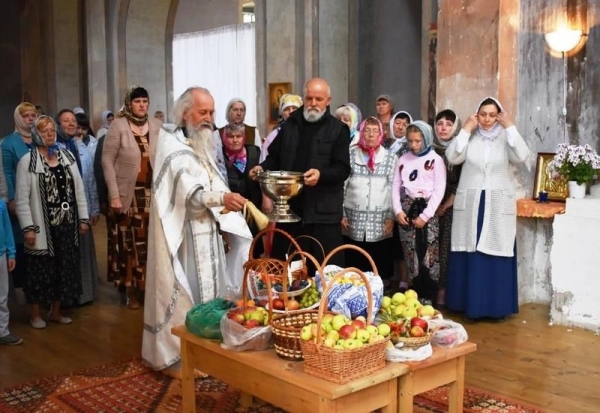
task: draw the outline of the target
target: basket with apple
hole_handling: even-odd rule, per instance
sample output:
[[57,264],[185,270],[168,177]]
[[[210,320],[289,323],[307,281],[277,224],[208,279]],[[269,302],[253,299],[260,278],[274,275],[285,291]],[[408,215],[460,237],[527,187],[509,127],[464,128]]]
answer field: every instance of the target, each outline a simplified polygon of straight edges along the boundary
[[[299,263],[291,272],[286,265],[286,261],[274,258],[266,257],[255,257],[254,251],[257,243],[262,242],[262,237],[268,235],[275,234],[279,234],[288,239],[291,244],[290,248],[294,248],[298,251],[302,250],[297,241],[288,233],[278,228],[270,227],[261,231],[254,237],[249,250],[249,259],[244,265],[244,285],[248,290],[249,296],[257,301],[267,299],[271,302],[273,293],[273,285],[281,285],[285,282],[290,284],[296,279],[308,279],[306,263],[304,257]],[[284,276],[288,276],[288,278],[284,280]]]
[[433,308],[431,305],[422,305],[418,298],[418,294],[413,290],[408,290],[404,293],[398,292],[391,297],[385,296],[382,300],[382,305],[377,319],[381,323],[388,324],[390,328],[390,336],[391,342],[395,345],[402,342],[402,345],[395,347],[406,350],[419,348],[430,343],[431,338],[431,334],[429,330],[428,320],[442,317],[441,313]]
[[[356,268],[347,268],[338,272],[334,278],[325,286],[318,312],[318,317],[314,326],[310,326],[311,337],[307,339],[307,326],[304,330],[305,339],[300,341],[304,360],[304,369],[306,373],[320,377],[336,383],[345,383],[367,375],[384,367],[386,347],[389,339],[382,336],[372,323],[374,316],[374,301],[369,281],[363,272]],[[343,315],[337,315],[332,318],[327,312],[327,298],[332,286],[350,272],[357,273],[365,284],[368,311],[365,321],[353,322]],[[348,246],[342,246],[333,250],[324,260],[323,268],[333,254],[342,249],[348,248]],[[334,345],[334,337],[328,336],[333,330],[340,336]],[[368,257],[373,267],[377,268],[372,260],[364,250],[359,249]],[[327,324],[331,325],[330,333],[327,332]]]
[[[274,346],[277,355],[285,359],[296,361],[301,361],[303,357],[300,345],[300,336],[302,328],[311,322],[315,322],[318,316],[318,311],[314,309],[319,303],[319,295],[311,279],[309,288],[305,290],[299,302],[292,297],[289,301],[287,295],[287,286],[284,280],[281,296],[272,300],[273,310],[274,314],[271,323],[274,339]],[[288,256],[287,263],[297,256],[301,256],[312,261],[316,268],[320,268],[319,264],[313,256],[303,251],[296,251]],[[305,299],[314,301],[309,308],[301,309],[300,306],[302,302],[307,304],[311,301],[303,301],[305,293],[311,296]]]

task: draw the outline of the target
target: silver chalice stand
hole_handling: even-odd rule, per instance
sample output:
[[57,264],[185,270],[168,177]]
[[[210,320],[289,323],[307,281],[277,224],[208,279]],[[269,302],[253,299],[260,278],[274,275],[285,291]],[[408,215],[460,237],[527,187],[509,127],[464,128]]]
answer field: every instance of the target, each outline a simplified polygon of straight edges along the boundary
[[264,194],[274,201],[273,209],[268,217],[271,222],[279,222],[284,223],[297,222],[301,220],[290,208],[288,204],[289,199],[293,198],[299,194],[304,186],[303,173],[299,172],[281,171],[263,171],[258,176],[261,189]]

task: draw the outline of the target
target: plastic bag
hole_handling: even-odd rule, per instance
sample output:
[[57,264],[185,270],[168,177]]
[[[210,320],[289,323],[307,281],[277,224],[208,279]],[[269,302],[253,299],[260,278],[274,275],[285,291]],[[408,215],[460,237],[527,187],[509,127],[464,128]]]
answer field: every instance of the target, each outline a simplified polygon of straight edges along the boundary
[[221,347],[225,349],[238,351],[251,350],[264,350],[272,346],[272,331],[270,325],[259,327],[255,327],[249,329],[230,319],[225,315],[221,318],[220,327],[223,340]]
[[234,306],[232,302],[219,298],[197,305],[187,312],[185,323],[187,330],[198,336],[210,339],[222,339],[220,327],[220,322],[223,315],[227,313],[230,308]]
[[[345,284],[336,284],[331,286],[328,296],[328,309],[335,313],[343,314],[350,318],[355,318],[359,316],[367,317],[367,291],[365,285],[355,285],[350,282]],[[371,272],[363,272],[367,278],[371,287],[373,302],[373,314],[377,314],[380,308],[383,295],[383,283],[380,277]],[[325,281],[327,284],[342,268],[335,265],[328,265],[323,269]],[[319,291],[322,295],[323,289],[320,277],[316,275],[315,280]],[[351,273],[346,273],[345,278],[351,277]]]
[[402,346],[402,343],[398,343],[392,348],[386,348],[386,360],[393,362],[418,361],[424,360],[432,356],[433,350],[431,344],[425,345],[416,349],[403,349],[398,346]]
[[432,331],[431,343],[444,348],[453,348],[468,340],[468,335],[464,327],[458,323],[448,319],[433,319],[429,321],[429,328],[431,333]]

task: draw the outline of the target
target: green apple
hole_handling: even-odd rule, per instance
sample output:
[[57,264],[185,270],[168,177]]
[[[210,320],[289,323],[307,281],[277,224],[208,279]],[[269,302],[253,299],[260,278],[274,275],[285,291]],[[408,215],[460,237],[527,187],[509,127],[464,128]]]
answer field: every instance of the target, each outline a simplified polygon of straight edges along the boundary
[[432,317],[435,313],[435,309],[430,305],[426,305],[418,308],[418,316],[421,317]]
[[403,313],[406,307],[406,305],[405,304],[401,304],[396,306],[395,306],[392,311],[392,315],[396,317],[398,316],[402,316]]
[[322,325],[324,325],[331,324],[334,317],[333,314],[327,313],[329,314],[325,314],[322,318]]
[[418,300],[417,298],[408,298],[405,303],[405,304],[407,307],[411,307],[416,309],[422,306],[422,305]]
[[413,298],[418,299],[418,295],[417,292],[411,289],[410,289],[406,291],[405,292],[404,294],[408,300],[408,298]]
[[385,295],[382,299],[381,306],[382,308],[387,309],[391,306],[392,300],[390,297],[386,296]]
[[344,343],[344,348],[347,349],[352,349],[357,348],[357,343],[356,345],[357,340],[355,339],[346,339]]
[[356,338],[356,339],[364,343],[368,342],[371,336],[371,334],[365,329],[360,329],[357,331]]
[[305,325],[307,326],[302,327],[300,334],[300,338],[305,341],[309,341],[313,336],[312,337],[311,326],[309,325]]
[[336,331],[336,330],[332,330],[328,332],[326,337],[329,338],[331,338],[336,342],[340,339],[339,332]]
[[390,326],[388,324],[382,323],[384,324],[381,324],[377,327],[379,336],[380,335],[386,337],[390,334],[391,330]]
[[343,326],[347,324],[346,317],[343,315],[339,314],[334,316],[331,323],[333,327],[334,330],[339,331]]
[[250,316],[250,320],[255,320],[259,322],[260,324],[264,324],[264,321],[265,315],[263,312],[259,311],[253,311]]
[[344,350],[344,347],[341,345],[336,344],[333,348],[337,350]]
[[407,306],[404,311],[402,315],[404,319],[410,319],[417,316],[417,312],[416,308],[408,306]]
[[406,300],[406,295],[400,292],[398,292],[394,294],[391,299],[391,303],[395,305],[403,304]]
[[371,335],[378,334],[378,330],[377,326],[371,324],[366,327],[366,329]]
[[323,343],[324,346],[329,348],[333,348],[336,344],[336,341],[330,338],[326,338]]

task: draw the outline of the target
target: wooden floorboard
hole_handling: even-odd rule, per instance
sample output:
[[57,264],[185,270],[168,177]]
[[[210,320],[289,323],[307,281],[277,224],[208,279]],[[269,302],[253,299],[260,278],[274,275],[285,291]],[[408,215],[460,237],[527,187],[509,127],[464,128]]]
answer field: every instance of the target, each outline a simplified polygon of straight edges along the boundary
[[[469,323],[453,313],[446,316],[464,323],[472,341],[478,344],[478,351],[468,356],[466,366],[466,385],[478,388],[538,406],[548,412],[589,413],[600,411],[600,393],[598,389],[600,378],[600,337],[587,330],[548,325],[548,305],[528,304],[521,307],[519,314],[502,323]],[[38,378],[66,373],[76,370],[140,355],[143,318],[143,309],[134,311],[127,309],[124,304],[124,297],[109,283],[100,279],[99,297],[94,304],[67,310],[74,320],[72,325],[50,324],[44,331],[30,328],[27,308],[11,300],[11,331],[26,340],[23,345],[15,347],[0,346],[0,389]],[[105,278],[106,268],[104,257],[106,253],[104,225],[103,221],[94,229],[101,277]]]

